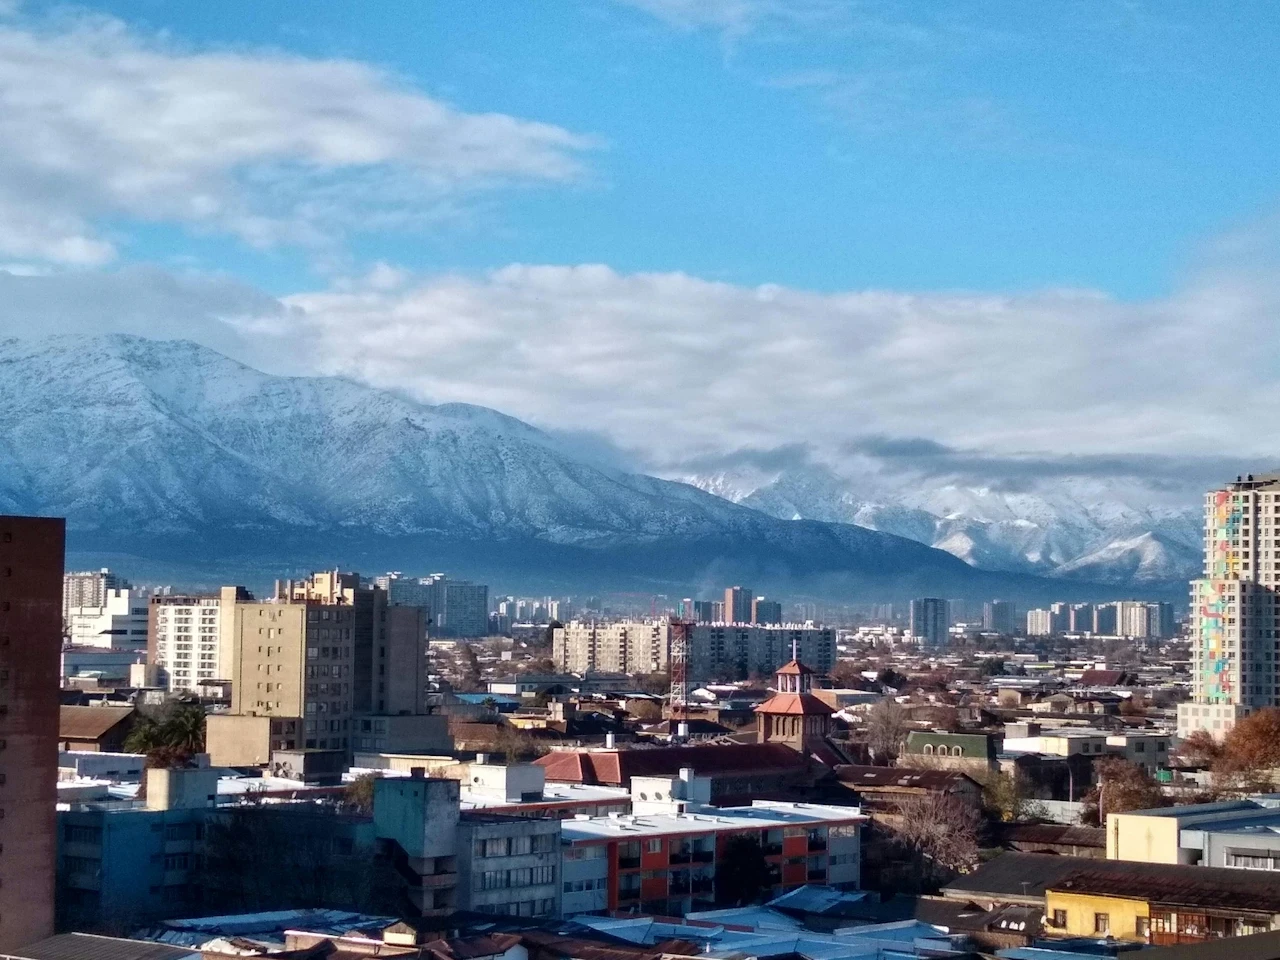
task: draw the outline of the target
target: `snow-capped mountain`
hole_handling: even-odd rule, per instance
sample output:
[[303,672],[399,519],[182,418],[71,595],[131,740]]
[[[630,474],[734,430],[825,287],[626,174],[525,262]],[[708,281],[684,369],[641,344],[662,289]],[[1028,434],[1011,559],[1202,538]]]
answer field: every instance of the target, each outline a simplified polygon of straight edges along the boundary
[[850,523],[912,539],[942,549],[976,567],[1115,583],[1169,582],[1193,577],[1201,563],[1201,518],[1197,499],[1188,491],[1170,492],[1107,478],[1069,477],[1039,481],[1031,491],[1012,491],[964,485],[948,478],[870,475],[845,477],[824,466],[804,465],[764,478],[724,474],[683,477],[688,483],[781,518]]
[[517,582],[649,590],[744,582],[763,588],[884,597],[928,591],[959,597],[1043,591],[1041,581],[984,573],[913,540],[851,524],[783,520],[681,483],[607,470],[575,458],[551,436],[493,410],[458,404],[431,406],[342,379],[269,376],[192,342],[116,336],[0,342],[0,512],[66,515],[73,555],[86,558],[126,556],[128,564],[218,577],[225,571],[284,571],[335,562],[364,569],[444,570]]

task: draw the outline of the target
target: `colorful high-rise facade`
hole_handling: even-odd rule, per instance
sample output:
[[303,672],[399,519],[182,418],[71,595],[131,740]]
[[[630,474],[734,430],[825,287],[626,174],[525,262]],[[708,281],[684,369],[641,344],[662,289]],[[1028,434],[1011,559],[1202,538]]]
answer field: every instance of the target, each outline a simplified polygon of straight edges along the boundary
[[1193,699],[1178,708],[1178,732],[1181,737],[1201,728],[1220,738],[1242,717],[1256,709],[1280,704],[1280,660],[1280,539],[1280,474],[1244,477],[1205,496],[1205,575],[1191,583],[1191,643]]

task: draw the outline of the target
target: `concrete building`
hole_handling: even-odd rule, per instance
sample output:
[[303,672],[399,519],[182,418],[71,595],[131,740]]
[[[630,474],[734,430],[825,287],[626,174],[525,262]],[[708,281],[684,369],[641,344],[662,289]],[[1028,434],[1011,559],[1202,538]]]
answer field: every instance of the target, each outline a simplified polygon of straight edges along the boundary
[[145,595],[133,588],[107,589],[102,604],[90,606],[68,606],[66,619],[69,639],[73,646],[138,650],[146,651],[148,632],[148,602]]
[[[231,652],[232,703],[230,713],[209,717],[208,746],[216,764],[253,765],[267,763],[273,750],[340,750],[350,757],[354,734],[382,735],[389,752],[411,752],[419,747],[401,738],[422,735],[424,752],[440,749],[439,724],[420,719],[426,712],[426,617],[421,607],[389,607],[385,590],[360,587],[358,575],[326,570],[307,580],[278,583],[274,602],[228,602],[224,591],[221,615],[223,637]],[[385,718],[380,732],[372,725]]]
[[1092,633],[1101,636],[1117,636],[1119,628],[1118,613],[1118,606],[1114,603],[1096,605],[1093,612],[1093,622]]
[[764,597],[757,597],[752,602],[751,624],[760,625],[780,625],[783,621],[781,602],[768,600]]
[[[715,808],[667,794],[646,812],[627,816],[578,819],[562,822],[564,899],[565,914],[635,908],[645,913],[679,917],[714,905],[717,868],[734,836],[750,837],[760,844],[768,864],[771,887],[775,895],[812,883],[857,890],[860,880],[860,827],[865,818],[856,808],[756,800],[748,807]],[[705,793],[691,774],[680,781],[692,797]],[[633,804],[650,789],[649,783],[633,785]]]
[[752,602],[755,594],[751,588],[738,586],[734,586],[725,589],[723,615],[726,622],[736,624],[743,624],[752,623]]
[[1028,610],[1026,616],[1026,632],[1028,636],[1050,636],[1054,634],[1051,611],[1047,609],[1039,608]]
[[832,708],[812,693],[813,671],[798,660],[792,660],[778,670],[775,679],[776,694],[755,708],[757,720],[759,742],[763,744],[783,744],[802,754],[825,752],[825,741],[830,732]]
[[922,646],[930,648],[940,648],[946,645],[950,624],[949,604],[947,600],[935,598],[919,598],[911,601],[909,611],[909,632]]
[[222,610],[233,610],[235,602],[252,602],[253,596],[242,587],[224,587],[219,594],[198,596],[158,595],[150,599],[148,625],[148,660],[156,669],[156,682],[172,693],[195,691],[204,682],[229,679],[234,653],[231,628],[223,629]]
[[1050,617],[1049,624],[1051,635],[1057,635],[1065,633],[1070,629],[1070,606],[1062,602],[1055,602],[1050,605],[1049,610]]
[[1004,635],[1013,635],[1016,624],[1016,609],[1013,602],[1002,600],[995,600],[984,603],[983,612],[983,631],[998,633]]
[[1093,632],[1093,618],[1094,612],[1092,604],[1084,603],[1070,605],[1068,629],[1070,633],[1088,633]]
[[1280,809],[1270,801],[1242,800],[1196,804],[1107,815],[1107,859],[1269,871],[1280,871]]
[[548,918],[559,916],[561,899],[561,820],[553,818],[530,818],[469,811],[461,815],[457,826],[458,862],[458,909],[511,916]]
[[59,654],[62,636],[61,600],[64,565],[65,521],[59,519],[0,516],[0,706],[0,783],[4,783],[0,841],[0,952],[7,952],[53,934],[56,847],[55,824],[59,712]]
[[[744,679],[751,673],[771,673],[791,658],[793,642],[801,659],[825,674],[835,665],[835,630],[791,625],[697,624],[691,627],[688,639],[690,654],[689,675],[692,680],[704,681],[719,677]],[[666,621],[625,621],[610,623],[574,621],[554,630],[552,656],[558,667],[568,673],[584,674],[590,672],[622,674],[661,672],[667,669],[670,647],[670,624]]]
[[65,627],[71,607],[100,608],[105,606],[108,592],[114,590],[128,589],[131,585],[127,580],[113,573],[107,567],[96,571],[67,572],[63,576],[62,605],[62,618]]
[[1280,658],[1280,551],[1272,549],[1280,532],[1280,474],[1250,476],[1205,495],[1205,575],[1191,584],[1191,637],[1193,700],[1178,705],[1178,732],[1181,737],[1202,728],[1219,738],[1241,718],[1256,709],[1280,704]]

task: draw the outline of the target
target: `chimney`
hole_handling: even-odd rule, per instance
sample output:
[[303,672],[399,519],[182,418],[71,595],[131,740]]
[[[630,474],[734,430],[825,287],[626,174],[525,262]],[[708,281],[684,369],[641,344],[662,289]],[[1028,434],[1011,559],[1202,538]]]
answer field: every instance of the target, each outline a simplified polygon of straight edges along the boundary
[[681,738],[689,738],[689,725],[687,721],[682,721],[678,723],[677,732],[677,736]]
[[614,733],[610,732],[605,735],[605,749],[616,749],[616,737]]
[[486,753],[477,753],[475,760],[476,764],[483,765],[488,764],[489,760],[489,755]]

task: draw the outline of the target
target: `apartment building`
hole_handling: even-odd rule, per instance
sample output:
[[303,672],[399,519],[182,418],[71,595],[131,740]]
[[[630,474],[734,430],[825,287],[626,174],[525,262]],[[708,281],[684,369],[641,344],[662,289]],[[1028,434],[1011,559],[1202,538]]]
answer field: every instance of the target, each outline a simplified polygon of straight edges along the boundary
[[[799,658],[823,674],[833,668],[836,659],[835,630],[792,625],[710,624],[697,623],[689,626],[688,645],[690,653],[689,676],[699,681],[721,678],[744,679],[752,673],[770,674],[791,659],[794,649]],[[666,671],[670,652],[671,626],[667,620],[614,622],[574,621],[554,630],[552,656],[560,669],[569,673],[645,673]]]
[[146,595],[133,588],[106,589],[101,604],[67,607],[66,619],[67,633],[73,646],[142,651],[147,650],[148,628],[148,601]]
[[53,933],[56,847],[55,820],[59,716],[59,656],[62,634],[61,598],[64,566],[65,522],[61,519],[0,516],[0,785],[0,952],[9,952]]
[[233,610],[235,604],[253,602],[253,596],[242,587],[225,587],[217,595],[157,595],[150,599],[148,622],[148,661],[156,668],[156,682],[173,693],[194,692],[207,681],[228,679],[234,654],[230,629],[224,632],[222,610]]
[[758,625],[779,625],[783,622],[782,607],[781,602],[768,600],[764,597],[757,597],[752,602],[751,623]]
[[1052,615],[1049,609],[1039,608],[1028,610],[1026,616],[1026,632],[1028,636],[1049,636],[1053,635]]
[[[636,908],[645,913],[678,916],[714,906],[716,873],[732,841],[741,836],[759,844],[767,862],[773,896],[812,882],[857,890],[860,874],[860,827],[865,818],[857,808],[756,800],[748,807],[715,808],[682,797],[679,788],[687,788],[686,796],[709,792],[692,777],[665,779],[655,788],[644,779],[631,787],[636,814],[562,821],[563,911],[567,914]],[[640,800],[642,793],[650,798],[647,804]]]
[[1280,704],[1280,543],[1280,474],[1243,477],[1205,496],[1205,575],[1191,584],[1191,640],[1193,696],[1190,702],[1178,705],[1178,735],[1185,736],[1197,729],[1206,729],[1216,737],[1224,736],[1239,719],[1258,708]]
[[126,579],[115,574],[108,568],[102,568],[97,571],[82,571],[65,573],[63,577],[62,606],[62,617],[65,625],[72,607],[99,608],[105,606],[108,592],[114,590],[128,589],[132,586]]
[[997,633],[1004,635],[1011,635],[1014,631],[1016,623],[1016,608],[1014,602],[1001,600],[995,600],[984,603],[983,611],[983,627],[985,631]]
[[266,764],[272,750],[340,750],[350,756],[357,733],[389,753],[439,745],[439,718],[426,717],[426,613],[419,607],[390,607],[385,590],[362,587],[357,574],[323,570],[306,580],[278,582],[271,602],[232,600],[225,590],[220,604],[221,638],[229,654],[232,701],[230,714],[212,716],[208,724],[209,749],[218,764],[235,765]]
[[440,573],[421,578],[406,578],[395,572],[375,578],[374,584],[387,592],[389,603],[394,606],[416,606],[426,610],[431,635],[444,638],[474,638],[487,636],[489,632],[489,601],[488,586],[465,581],[453,580]]
[[949,604],[947,600],[935,598],[920,598],[911,600],[909,610],[909,632],[923,647],[938,648],[946,645],[950,623]]

